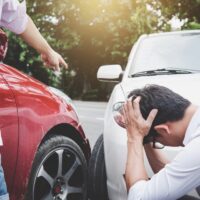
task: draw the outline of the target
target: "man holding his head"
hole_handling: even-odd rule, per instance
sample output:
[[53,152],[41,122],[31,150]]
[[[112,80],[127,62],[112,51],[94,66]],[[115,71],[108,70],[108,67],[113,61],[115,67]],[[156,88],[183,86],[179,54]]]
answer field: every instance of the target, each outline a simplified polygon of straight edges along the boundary
[[[132,100],[128,100],[124,106],[124,115],[127,133],[127,144],[128,150],[125,177],[127,188],[129,192],[128,196],[128,200],[173,200],[181,198],[182,199],[196,199],[183,196],[200,185],[200,158],[199,154],[200,150],[200,108],[178,94],[165,87],[157,85],[149,85],[141,89],[133,90],[129,95]],[[159,150],[154,148],[152,143],[157,142],[167,146],[184,146],[183,150],[170,163]],[[144,164],[143,152],[144,148],[150,164],[155,174],[149,181]]]

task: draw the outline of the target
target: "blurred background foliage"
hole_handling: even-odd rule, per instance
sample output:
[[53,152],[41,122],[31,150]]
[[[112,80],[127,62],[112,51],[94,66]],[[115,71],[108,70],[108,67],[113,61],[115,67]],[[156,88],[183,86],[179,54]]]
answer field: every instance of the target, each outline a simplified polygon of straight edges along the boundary
[[170,31],[174,29],[173,25],[181,29],[200,29],[200,0],[83,0],[26,0],[27,4],[27,12],[32,18],[43,35],[55,50],[59,52],[69,64],[69,70],[64,70],[58,75],[44,67],[37,52],[28,46],[17,36],[7,31],[9,38],[9,48],[5,63],[9,64],[33,76],[46,84],[59,88],[69,95],[72,99],[95,100],[107,100],[113,85],[99,82],[96,78],[96,74],[99,66],[105,64],[121,64],[124,69],[128,55],[133,44],[141,34],[145,34],[162,31]]

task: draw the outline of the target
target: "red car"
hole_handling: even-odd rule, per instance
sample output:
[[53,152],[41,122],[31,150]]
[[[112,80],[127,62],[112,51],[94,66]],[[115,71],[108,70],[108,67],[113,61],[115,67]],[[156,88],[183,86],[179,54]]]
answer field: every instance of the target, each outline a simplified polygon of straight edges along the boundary
[[87,163],[90,156],[90,146],[88,141],[85,136],[72,103],[66,95],[57,89],[49,87],[9,66],[0,62],[0,129],[3,141],[3,147],[0,147],[0,152],[2,155],[2,165],[4,169],[9,194],[11,200],[18,200],[22,199],[33,200],[65,200],[87,200]]

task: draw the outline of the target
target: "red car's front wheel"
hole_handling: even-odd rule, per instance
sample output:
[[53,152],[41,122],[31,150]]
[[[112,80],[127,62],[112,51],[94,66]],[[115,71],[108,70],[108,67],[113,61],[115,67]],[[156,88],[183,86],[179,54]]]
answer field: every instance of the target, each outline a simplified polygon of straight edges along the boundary
[[39,148],[34,161],[27,193],[26,199],[29,200],[86,200],[87,198],[87,165],[86,160],[83,153],[78,145],[72,140],[66,137],[62,136],[54,136],[45,141]]

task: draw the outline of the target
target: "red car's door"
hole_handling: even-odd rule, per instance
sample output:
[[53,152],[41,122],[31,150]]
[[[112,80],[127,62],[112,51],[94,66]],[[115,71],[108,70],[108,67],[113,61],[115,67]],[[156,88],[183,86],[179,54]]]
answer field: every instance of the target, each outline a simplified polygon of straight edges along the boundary
[[0,153],[2,154],[2,165],[4,169],[9,192],[11,192],[12,188],[12,184],[14,181],[15,169],[17,160],[18,140],[18,121],[17,110],[14,96],[12,92],[6,82],[0,74],[0,128],[3,141],[3,145],[0,149]]

